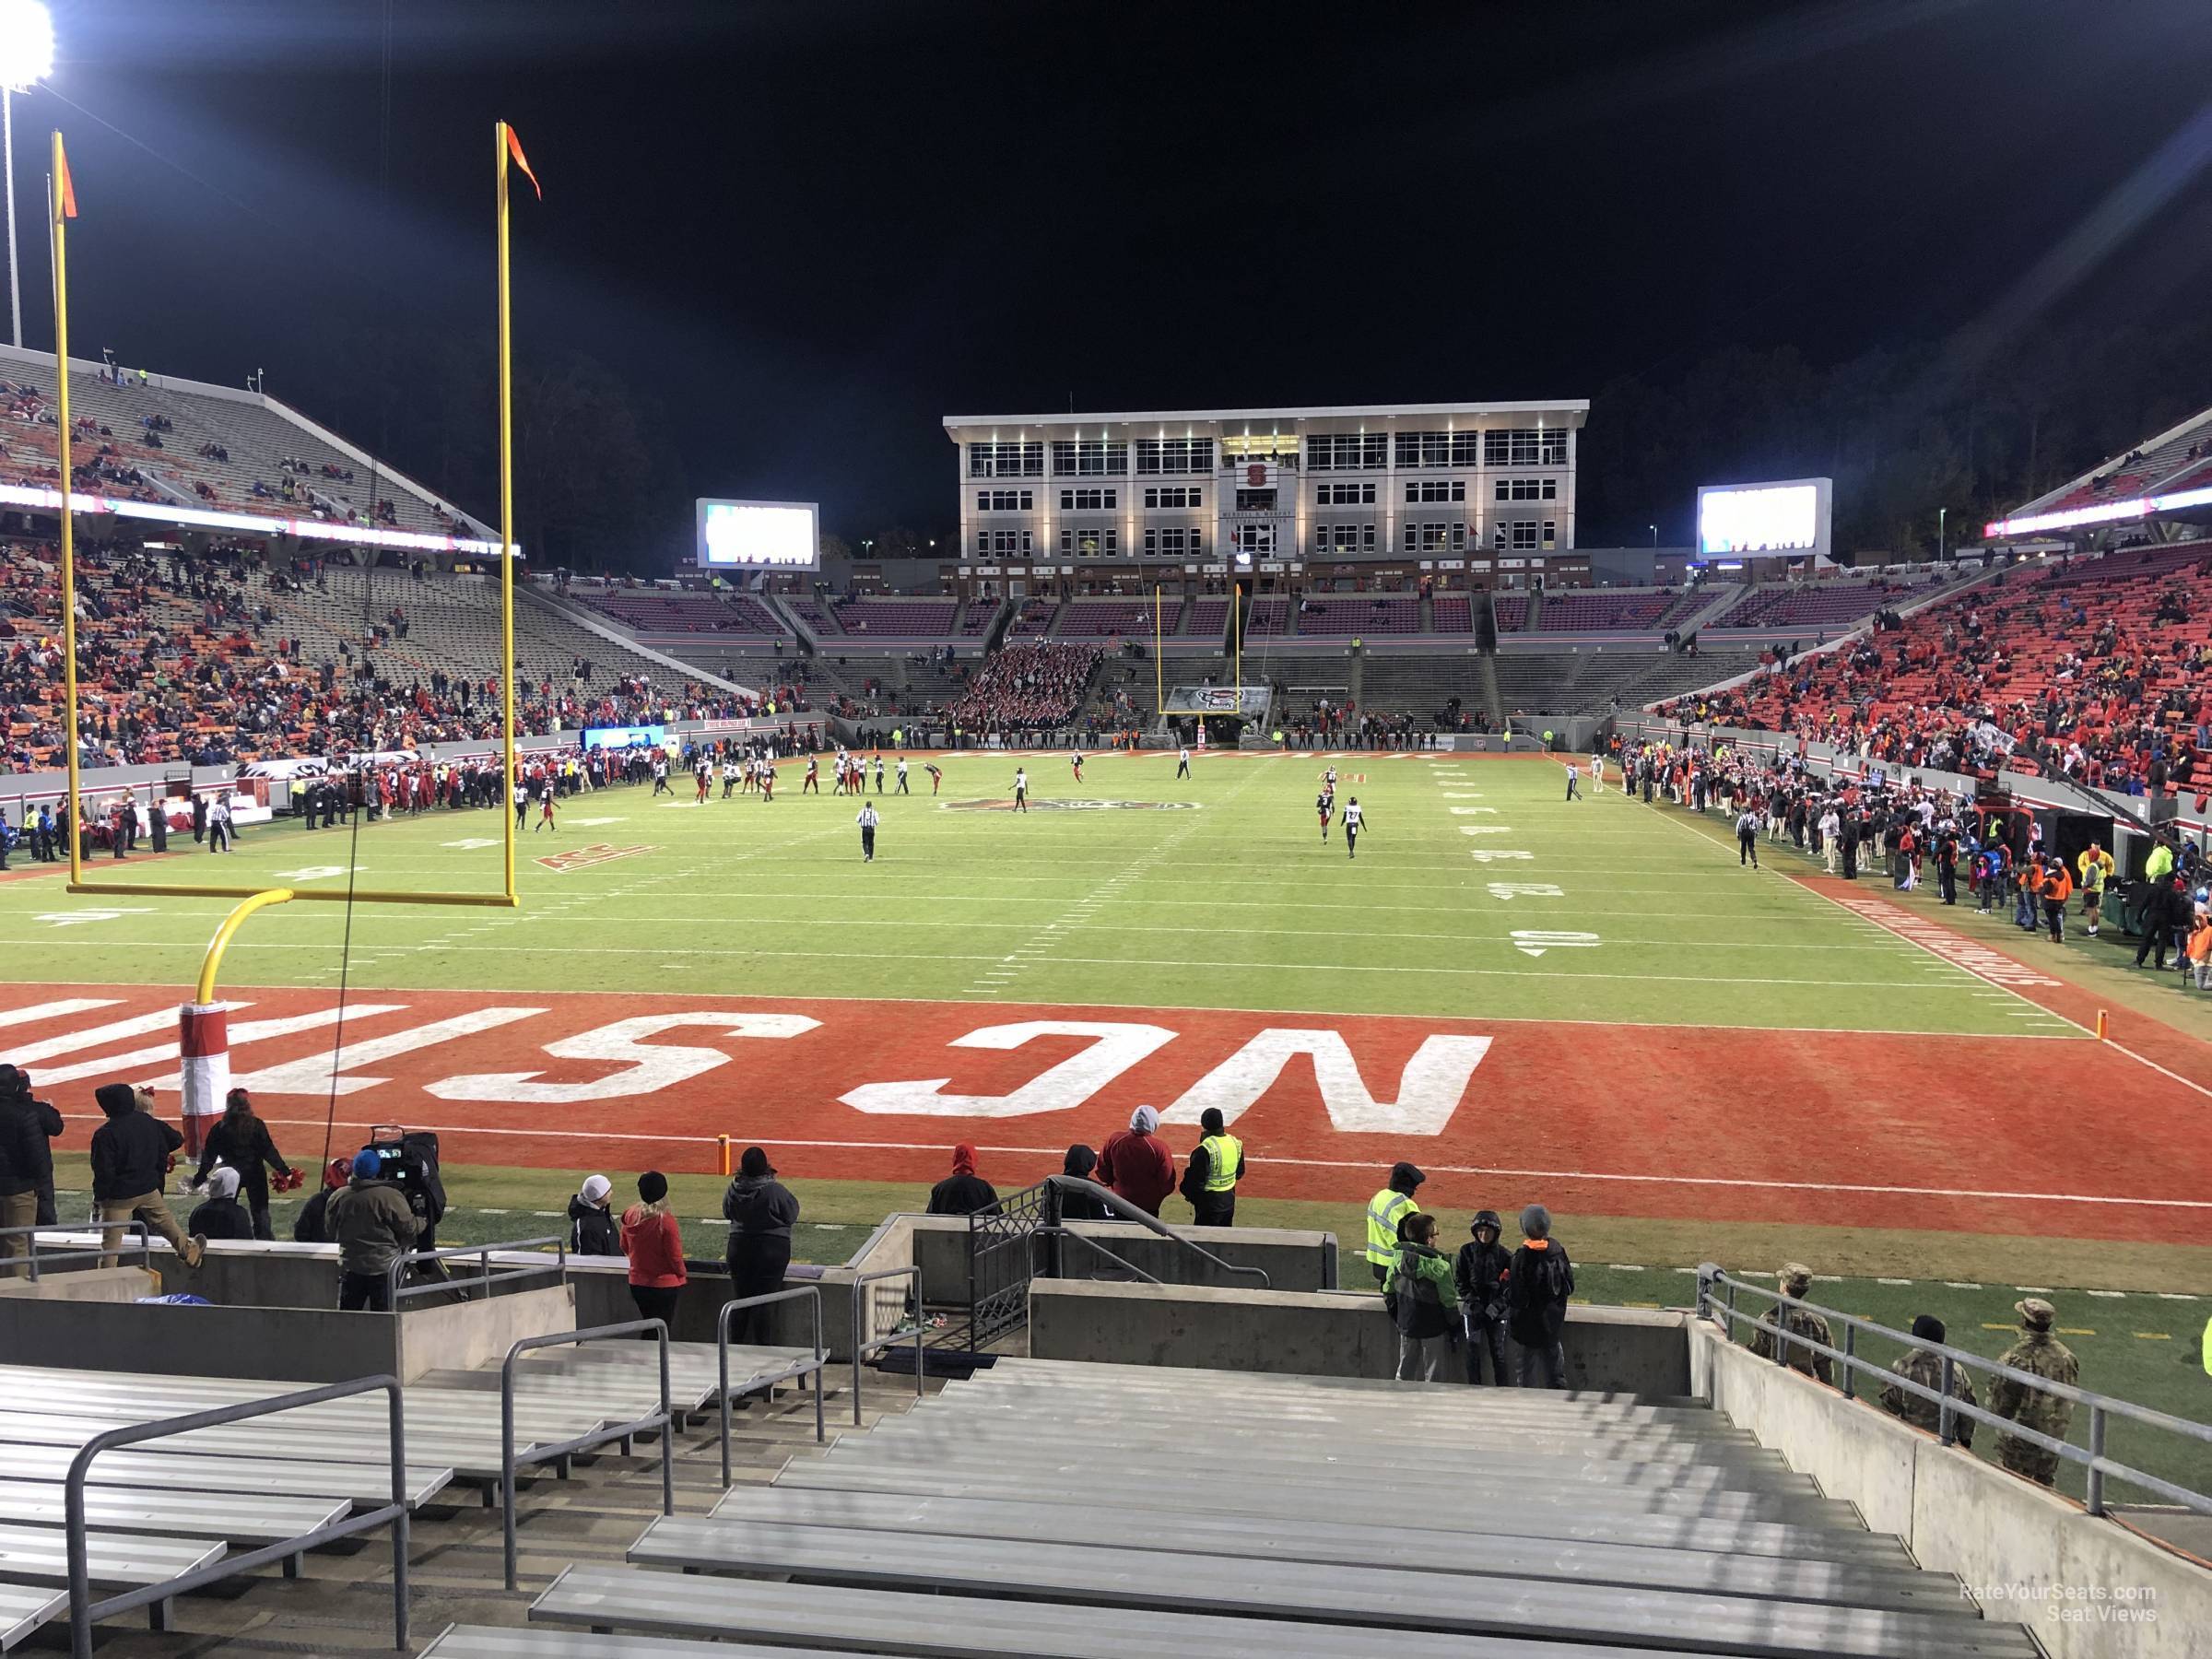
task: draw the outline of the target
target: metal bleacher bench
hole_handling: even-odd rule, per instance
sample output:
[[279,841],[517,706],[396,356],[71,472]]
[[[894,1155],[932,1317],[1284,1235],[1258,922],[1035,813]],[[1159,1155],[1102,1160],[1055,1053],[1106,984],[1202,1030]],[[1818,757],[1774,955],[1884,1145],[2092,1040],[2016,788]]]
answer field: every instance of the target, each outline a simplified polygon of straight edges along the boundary
[[520,1630],[455,1625],[445,1630],[423,1650],[419,1659],[868,1659],[854,1650],[747,1645],[740,1649],[693,1640],[616,1635],[549,1629]]
[[[94,1530],[88,1531],[88,1561],[91,1582],[100,1587],[132,1586],[163,1583],[221,1559],[228,1551],[221,1542]],[[67,1584],[65,1534],[60,1527],[0,1524],[0,1582],[20,1584]]]
[[690,1572],[771,1573],[868,1588],[1026,1597],[1075,1606],[1249,1618],[1301,1618],[1382,1630],[1477,1636],[1545,1631],[1560,1639],[1827,1659],[1959,1659],[1968,1654],[2034,1659],[2035,1645],[2018,1627],[1986,1624],[1962,1601],[1939,1613],[1850,1607],[1740,1595],[1503,1578],[1464,1581],[1454,1575],[1394,1568],[1343,1568],[1253,1557],[1194,1559],[1153,1551],[1041,1542],[895,1535],[852,1529],[779,1525],[677,1516],[654,1521],[629,1552],[631,1562]]
[[1130,1547],[1192,1556],[1246,1556],[1347,1567],[1405,1568],[1488,1577],[1558,1579],[1587,1583],[1694,1590],[1924,1611],[1956,1611],[1963,1605],[1955,1577],[1919,1571],[1901,1559],[1887,1564],[1726,1554],[1723,1538],[1710,1551],[1671,1540],[1664,1543],[1575,1542],[1529,1535],[1506,1514],[1493,1533],[1432,1531],[1407,1524],[1353,1524],[1340,1519],[1274,1518],[1101,1505],[1087,1495],[1080,1505],[1005,1500],[960,1500],[910,1494],[828,1491],[779,1485],[733,1488],[711,1511],[712,1518],[969,1538],[1038,1539],[1098,1547]]
[[[88,1487],[86,1509],[88,1523],[97,1528],[168,1535],[217,1537],[235,1542],[267,1542],[311,1533],[343,1517],[353,1506],[348,1499],[322,1497],[293,1497],[225,1490],[219,1502],[211,1502],[206,1493],[149,1487]],[[26,1523],[59,1528],[64,1523],[65,1508],[61,1482],[0,1480],[0,1523]]]
[[0,1582],[0,1653],[7,1652],[63,1611],[68,1600],[66,1593]]

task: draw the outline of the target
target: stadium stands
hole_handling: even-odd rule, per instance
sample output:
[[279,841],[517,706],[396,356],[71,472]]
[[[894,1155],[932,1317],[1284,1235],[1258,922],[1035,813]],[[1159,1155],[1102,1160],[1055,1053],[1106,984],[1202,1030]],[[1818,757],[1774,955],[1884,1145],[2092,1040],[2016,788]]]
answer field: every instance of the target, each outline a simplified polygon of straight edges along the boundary
[[1155,623],[1149,600],[1134,596],[1073,598],[1062,607],[1054,630],[1055,637],[1069,639],[1126,637],[1150,638]]
[[[598,1632],[601,1643],[656,1635],[665,1659],[689,1659],[692,1641],[743,1631],[747,1641],[836,1651],[937,1651],[950,1594],[963,1654],[1070,1658],[1112,1648],[1176,1658],[1259,1651],[1299,1659],[1381,1651],[1423,1659],[1484,1649],[1738,1653],[1924,1659],[1970,1651],[1987,1659],[2034,1659],[2035,1643],[2019,1625],[1984,1618],[1953,1575],[1919,1570],[1899,1539],[1868,1532],[1856,1512],[1700,1405],[1522,1391],[1407,1390],[1386,1382],[1008,1360],[818,1458],[794,1462],[771,1485],[731,1490],[709,1515],[654,1519],[629,1548],[628,1567],[580,1564],[561,1573],[531,1607],[535,1625]],[[1225,1439],[1194,1446],[1177,1409],[1200,1398]],[[1112,1466],[1101,1468],[1081,1439],[1111,1437]]]
[[1032,595],[1020,601],[1008,620],[1005,636],[1006,640],[1042,638],[1047,632],[1060,603],[1055,598],[1041,595]]
[[1500,634],[1522,631],[1526,626],[1530,601],[1526,594],[1499,593],[1491,595],[1497,629]]
[[1290,600],[1280,597],[1260,597],[1250,600],[1244,618],[1243,631],[1245,639],[1284,636],[1290,631]]
[[1358,596],[1310,596],[1300,601],[1297,610],[1297,631],[1303,636],[1339,637],[1418,633],[1420,627],[1419,600],[1408,595],[1361,595]]
[[1676,607],[1677,596],[1666,593],[1562,592],[1547,593],[1538,631],[1612,631],[1652,632],[1660,630],[1662,618]]
[[1759,587],[1747,594],[1709,626],[1717,629],[1811,629],[1824,631],[1854,627],[1877,610],[1913,603],[1928,596],[1928,586],[1896,587],[1887,583],[1831,581]]
[[[256,393],[159,377],[112,379],[100,366],[74,362],[70,384],[79,488],[188,508],[210,508],[391,528],[434,535],[493,538],[494,533],[411,481],[344,447],[294,411]],[[53,356],[0,347],[0,480],[53,485],[58,460]],[[135,473],[138,480],[112,489],[119,477]]]
[[1434,629],[1438,634],[1466,634],[1473,630],[1473,602],[1470,595],[1464,594],[1439,594],[1432,600]]
[[790,630],[757,598],[745,594],[725,594],[690,590],[675,592],[630,588],[603,589],[578,584],[570,588],[563,596],[592,608],[641,634],[672,633],[736,634],[771,641],[787,638]]
[[870,597],[840,600],[832,607],[845,634],[862,639],[918,640],[943,639],[952,635],[960,603],[956,599]]
[[2135,549],[2018,573],[1951,597],[1843,650],[1798,659],[1744,686],[1688,703],[1740,724],[1800,733],[1886,759],[1968,770],[2008,747],[2016,771],[2056,771],[2088,784],[2172,794],[2212,788],[2206,722],[2212,717],[2212,643],[2206,638],[2204,594],[2212,576],[2212,540]]
[[1103,654],[1097,644],[1031,641],[1006,646],[986,659],[963,694],[951,704],[947,715],[971,732],[1008,731],[1051,727],[1066,723],[1079,708]]
[[2014,510],[2011,517],[2027,518],[2197,487],[2212,478],[2212,408],[2208,408],[2124,454],[2109,459],[2087,474]]
[[1194,597],[1190,601],[1179,632],[1184,637],[1217,641],[1225,636],[1230,602],[1227,597]]
[[799,622],[818,638],[836,635],[842,632],[827,606],[812,598],[788,595],[782,602]]

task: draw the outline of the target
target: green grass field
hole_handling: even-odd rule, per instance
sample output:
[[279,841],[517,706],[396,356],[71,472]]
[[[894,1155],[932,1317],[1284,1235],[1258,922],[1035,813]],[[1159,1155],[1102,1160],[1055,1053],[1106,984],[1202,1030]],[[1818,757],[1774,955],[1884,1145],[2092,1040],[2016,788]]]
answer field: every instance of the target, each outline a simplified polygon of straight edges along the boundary
[[[962,805],[1006,799],[1015,759],[966,754],[947,758],[942,799],[886,797],[878,862],[862,865],[851,802],[796,794],[799,769],[786,762],[777,799],[651,800],[643,789],[617,788],[565,803],[559,831],[521,835],[519,913],[313,905],[247,925],[228,956],[227,983],[354,987],[663,990],[1249,1008],[1653,1024],[2004,1034],[2066,1028],[1972,977],[1783,883],[1753,880],[1691,830],[1612,795],[1570,806],[1554,764],[1382,755],[1207,756],[1178,784],[1172,757],[1096,756],[1079,789],[1060,757],[1030,758],[1035,806],[1027,816]],[[497,889],[496,814],[439,811],[351,830],[249,830],[234,855],[93,863],[89,877],[332,888]],[[56,981],[188,985],[227,901],[128,897],[66,899],[46,880],[0,884],[0,947],[33,950]],[[1369,814],[1359,860],[1347,860],[1339,831],[1322,844],[1312,803],[1324,764]],[[562,875],[534,857],[598,843],[644,852]]]

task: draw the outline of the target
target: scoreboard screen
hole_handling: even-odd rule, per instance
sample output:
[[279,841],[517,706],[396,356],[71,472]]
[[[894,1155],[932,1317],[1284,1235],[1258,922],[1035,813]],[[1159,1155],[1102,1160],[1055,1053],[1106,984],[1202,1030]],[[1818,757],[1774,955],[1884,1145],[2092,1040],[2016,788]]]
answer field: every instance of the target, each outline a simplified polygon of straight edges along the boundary
[[696,554],[699,569],[721,571],[797,571],[817,570],[819,560],[815,503],[755,501],[700,498],[696,500]]
[[1783,555],[1826,556],[1830,550],[1831,481],[1825,477],[1732,486],[1701,487],[1697,497],[1698,551],[1700,559]]

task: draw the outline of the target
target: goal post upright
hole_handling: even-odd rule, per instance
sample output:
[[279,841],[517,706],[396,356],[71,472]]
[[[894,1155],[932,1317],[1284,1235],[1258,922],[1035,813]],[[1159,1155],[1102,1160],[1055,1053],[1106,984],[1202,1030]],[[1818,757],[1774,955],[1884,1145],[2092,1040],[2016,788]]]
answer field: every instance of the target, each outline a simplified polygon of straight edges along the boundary
[[508,128],[500,122],[498,180],[498,336],[501,512],[501,619],[500,658],[502,687],[501,751],[507,784],[499,805],[504,828],[502,879],[497,891],[467,891],[293,888],[191,882],[94,882],[87,879],[80,723],[67,305],[65,221],[76,214],[62,133],[53,132],[50,230],[53,297],[60,489],[60,558],[68,836],[68,894],[96,897],[135,896],[235,900],[211,936],[189,1002],[180,1009],[181,1044],[186,1056],[186,1134],[198,1127],[194,1120],[220,1111],[229,1072],[218,979],[225,953],[245,920],[265,908],[296,902],[353,902],[424,907],[519,908],[512,817],[507,809],[517,763],[517,706],[512,576],[514,559],[508,283],[507,188]]

